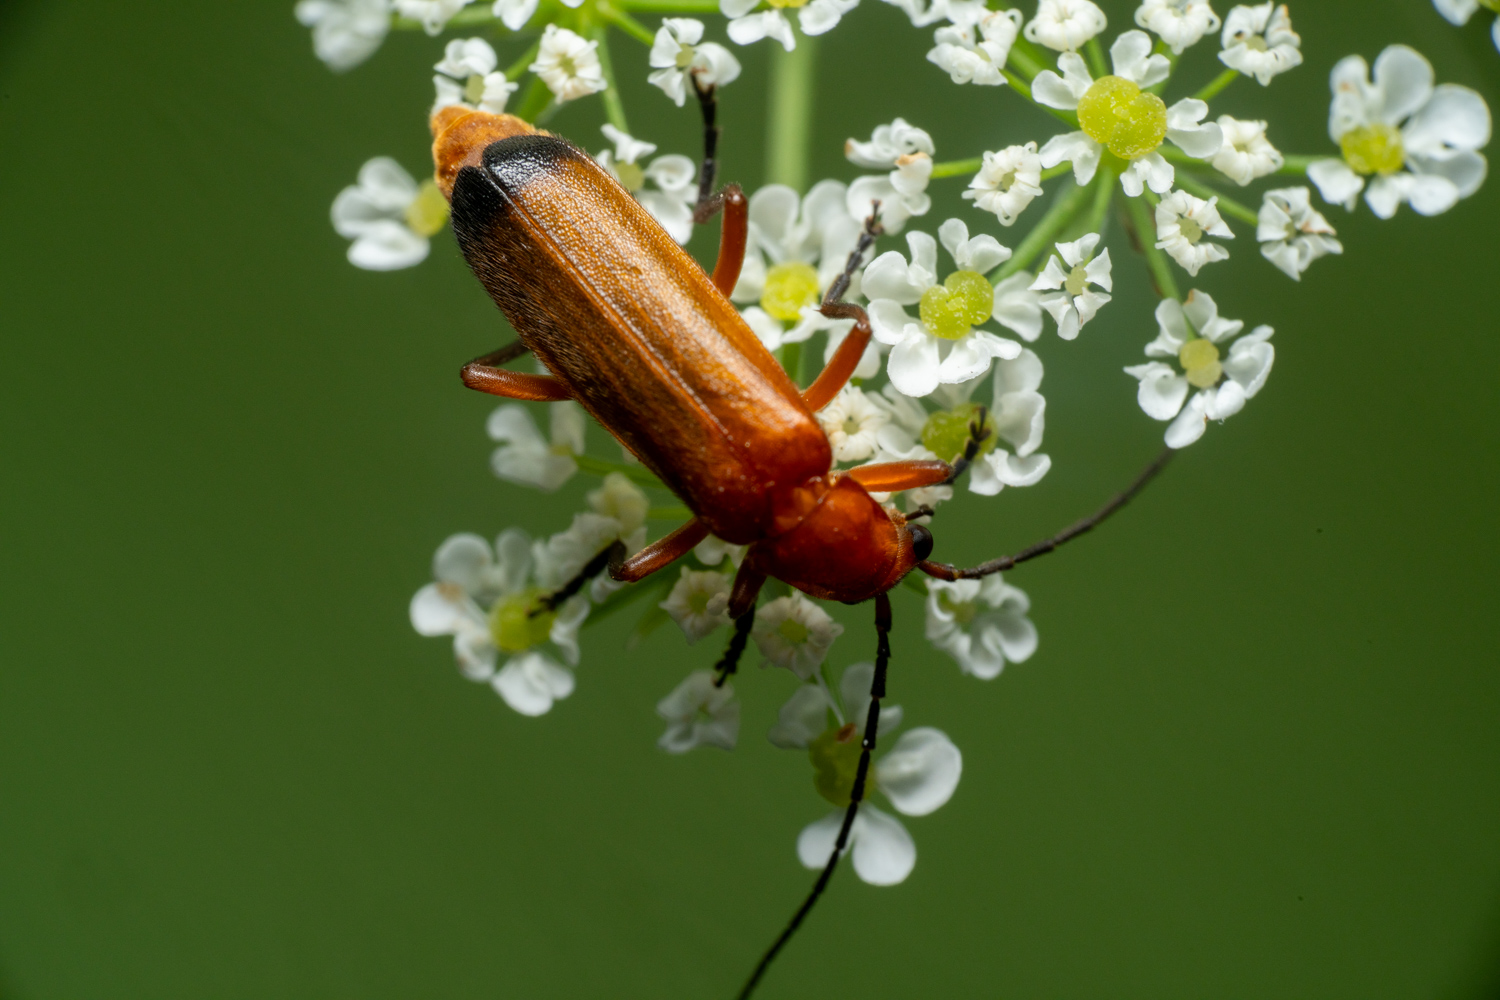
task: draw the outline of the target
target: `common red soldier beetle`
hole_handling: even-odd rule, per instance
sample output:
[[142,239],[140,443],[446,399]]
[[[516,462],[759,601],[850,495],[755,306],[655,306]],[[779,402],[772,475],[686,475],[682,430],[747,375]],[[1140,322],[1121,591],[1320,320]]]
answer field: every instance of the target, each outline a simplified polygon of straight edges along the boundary
[[[870,496],[952,482],[975,457],[984,439],[983,416],[973,426],[966,451],[954,461],[904,461],[835,471],[829,442],[814,416],[849,381],[873,334],[863,308],[840,299],[880,230],[874,216],[820,308],[827,317],[853,320],[853,328],[812,385],[799,390],[729,301],[746,252],[749,206],[737,184],[714,191],[716,137],[713,91],[698,91],[706,123],[696,222],[724,211],[718,259],[710,275],[598,164],[575,145],[513,117],[449,106],[432,117],[436,182],[451,202],[453,230],[468,264],[516,330],[520,342],[465,364],[461,376],[468,387],[520,401],[576,400],[684,502],[693,518],[629,558],[618,540],[543,603],[554,607],[607,568],[614,580],[636,582],[684,556],[709,535],[749,548],[734,581],[728,612],[736,628],[718,668],[718,683],[735,670],[754,620],[756,596],[770,577],[817,598],[853,603],[875,600],[878,647],[869,708],[852,795],[832,855],[808,897],[740,993],[747,997],[824,889],[844,849],[866,786],[889,659],[890,590],[915,568],[941,579],[985,576],[1041,554],[1088,530],[1130,499],[1164,464],[1164,457],[1097,514],[1021,554],[965,570],[930,561],[934,537],[912,518]],[[548,374],[523,374],[498,367],[530,351],[543,363]]]

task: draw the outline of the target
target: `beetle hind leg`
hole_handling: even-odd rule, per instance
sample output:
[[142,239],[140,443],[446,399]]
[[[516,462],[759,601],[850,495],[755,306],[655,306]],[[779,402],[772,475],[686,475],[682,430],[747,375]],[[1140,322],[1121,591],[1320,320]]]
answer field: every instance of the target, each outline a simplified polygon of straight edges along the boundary
[[738,279],[745,255],[748,236],[748,203],[739,185],[730,183],[718,191],[714,191],[717,169],[717,148],[719,129],[716,123],[717,100],[715,87],[701,87],[693,76],[693,87],[698,98],[704,121],[704,155],[699,172],[699,192],[693,215],[695,224],[703,224],[720,211],[724,212],[718,256],[712,275],[715,286],[726,296],[731,293]]
[[803,401],[814,413],[828,404],[851,378],[871,339],[872,333],[867,314],[861,307],[841,301],[866,254],[884,231],[878,221],[878,210],[866,220],[859,240],[846,262],[845,268],[830,286],[820,307],[824,317],[855,320],[855,324],[816,380],[803,393]]
[[560,401],[572,399],[572,395],[565,383],[553,376],[508,371],[500,366],[521,356],[529,350],[523,343],[517,341],[495,351],[470,361],[461,368],[461,378],[466,387],[501,397],[529,401]]

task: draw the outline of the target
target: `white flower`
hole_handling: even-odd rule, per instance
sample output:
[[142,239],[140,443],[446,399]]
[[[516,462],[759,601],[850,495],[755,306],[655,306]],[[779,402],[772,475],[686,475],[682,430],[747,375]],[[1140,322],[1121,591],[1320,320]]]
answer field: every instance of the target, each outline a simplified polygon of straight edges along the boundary
[[822,662],[835,639],[843,633],[843,626],[835,621],[820,607],[799,592],[773,600],[758,608],[752,634],[761,653],[769,664],[787,668],[804,680],[809,680]]
[[475,107],[491,114],[502,114],[509,97],[519,86],[509,81],[503,72],[496,72],[497,57],[489,43],[480,38],[449,40],[445,49],[445,58],[433,67],[439,75],[434,77],[436,97],[432,112],[451,106]]
[[848,385],[815,415],[829,439],[835,462],[863,461],[873,455],[878,446],[878,432],[889,420],[888,412],[868,398],[860,388]]
[[1453,84],[1434,85],[1433,67],[1421,54],[1402,44],[1387,47],[1375,61],[1373,84],[1365,60],[1355,55],[1340,61],[1331,73],[1330,135],[1340,146],[1344,158],[1316,161],[1307,170],[1325,200],[1352,209],[1369,176],[1365,199],[1378,218],[1391,218],[1404,201],[1421,215],[1438,215],[1477,191],[1485,179],[1488,161],[1477,151],[1488,144],[1491,134],[1491,116],[1485,100],[1474,90]]
[[434,184],[430,192],[420,187],[396,161],[388,157],[377,157],[366,162],[360,169],[357,184],[343,189],[333,202],[331,216],[333,227],[342,236],[353,241],[347,253],[350,263],[362,269],[382,271],[411,267],[423,261],[429,253],[429,237],[439,230],[446,219],[446,204]]
[[1036,16],[1025,27],[1025,37],[1030,41],[1058,51],[1073,52],[1107,28],[1107,18],[1099,7],[1088,0],[1040,0]]
[[1041,296],[1031,289],[1034,276],[1025,272],[1020,272],[1004,279],[995,286],[994,315],[996,321],[1028,342],[1035,342],[1039,337],[1043,328]]
[[[622,473],[612,472],[605,476],[601,486],[587,494],[587,500],[592,511],[596,514],[612,520],[618,525],[617,535],[625,544],[627,552],[633,553],[645,546],[645,526],[650,507],[649,499],[641,488]],[[592,551],[596,553],[604,547],[600,543]]]
[[1216,207],[1217,197],[1205,201],[1179,190],[1162,199],[1156,208],[1157,247],[1164,250],[1193,277],[1207,263],[1227,259],[1230,255],[1224,247],[1203,240],[1207,234],[1232,240],[1234,234],[1223,221]]
[[710,534],[694,548],[694,555],[705,565],[716,566],[722,563],[727,555],[733,567],[737,569],[742,563],[748,546],[728,543]]
[[539,77],[561,104],[606,89],[606,84],[597,50],[598,41],[587,41],[573,31],[548,23],[541,39],[536,59],[528,68]]
[[884,0],[906,13],[915,27],[925,27],[945,19],[960,25],[977,23],[987,12],[983,0],[912,0]]
[[729,574],[715,571],[698,571],[685,567],[666,600],[657,605],[670,615],[683,631],[690,646],[730,621],[727,612],[732,582]]
[[[614,145],[614,151],[602,151],[594,157],[662,226],[677,243],[686,244],[691,237],[693,226],[693,207],[697,198],[697,164],[682,154],[670,154],[658,157],[643,168],[638,161],[657,150],[654,144],[638,140],[606,123],[600,130]],[[646,188],[647,181],[655,183],[656,191]]]
[[[862,736],[868,713],[874,665],[867,661],[846,667],[839,681],[839,702],[831,702],[831,694],[818,682],[800,685],[778,712],[778,721],[768,733],[768,739],[775,747],[807,750],[814,740],[829,728],[828,719],[831,712],[837,727],[853,722]],[[882,701],[877,719],[877,736],[888,735],[900,726],[903,716],[902,707]]]
[[986,151],[983,155],[983,165],[961,197],[975,201],[976,208],[994,213],[1002,225],[1011,226],[1030,203],[1044,192],[1041,186],[1041,162],[1035,141],[1022,146],[1014,145],[997,152]]
[[1014,454],[999,446],[980,456],[971,467],[969,490],[980,495],[996,495],[1006,486],[1021,487],[1037,484],[1051,468],[1050,456],[1037,453],[1044,435],[1046,401],[1039,391],[1043,376],[1043,363],[1034,352],[1026,348],[1016,359],[998,362],[995,371],[991,417],[992,428],[998,439],[1012,446]]
[[1243,74],[1254,77],[1265,87],[1272,78],[1301,64],[1300,37],[1292,28],[1287,6],[1270,1],[1256,6],[1236,6],[1228,14],[1221,37],[1222,49],[1218,57],[1225,65]]
[[[804,199],[787,185],[766,185],[751,195],[748,208],[749,230],[745,260],[731,299],[737,303],[759,303],[741,312],[769,350],[776,350],[785,344],[805,341],[821,329],[836,333],[840,342],[853,324],[852,320],[829,320],[816,309],[824,293],[842,271],[859,238],[861,226],[845,208],[846,187],[840,182],[826,179],[814,185]],[[856,271],[847,299],[860,292],[860,271]]]
[[[761,0],[719,0],[720,12],[729,19],[726,31],[731,40],[740,45],[747,45],[768,37],[781,43],[787,52],[795,48],[795,37],[790,24],[779,5],[775,5],[769,10],[753,13]],[[833,29],[845,14],[853,10],[858,4],[858,0],[810,0],[797,9],[799,26],[806,35],[820,35]]]
[[717,746],[727,750],[734,750],[740,725],[740,709],[730,682],[715,687],[713,673],[707,669],[693,672],[657,705],[657,714],[669,724],[657,744],[668,752],[681,754],[701,745]]
[[939,649],[948,653],[965,673],[986,681],[998,677],[1007,662],[1021,663],[1030,658],[1038,647],[1038,632],[1027,616],[1030,608],[1029,598],[1024,592],[1003,582],[999,573],[979,580],[943,581],[929,578],[926,612],[926,637]]
[[1205,35],[1219,30],[1220,20],[1206,0],[1144,0],[1134,15],[1136,24],[1155,33],[1179,55],[1187,48],[1197,43]]
[[[1142,30],[1122,33],[1110,47],[1114,76],[1095,81],[1081,56],[1070,51],[1057,59],[1062,76],[1046,69],[1033,80],[1033,96],[1038,103],[1063,110],[1080,111],[1081,131],[1055,136],[1040,149],[1041,166],[1049,168],[1067,160],[1073,164],[1076,182],[1082,185],[1092,181],[1107,141],[1112,151],[1131,162],[1120,178],[1122,186],[1130,197],[1139,197],[1145,185],[1161,195],[1170,190],[1175,180],[1175,169],[1158,151],[1162,139],[1168,140],[1192,157],[1206,159],[1219,151],[1224,139],[1218,123],[1201,123],[1209,111],[1206,102],[1188,97],[1167,108],[1154,94],[1138,93],[1130,108],[1127,146],[1112,138],[1125,109],[1116,102],[1122,98],[1111,89],[1131,84],[1139,91],[1167,78],[1171,65],[1165,56],[1153,53],[1151,38]],[[1080,110],[1085,98],[1095,103],[1100,94],[1112,110]]]
[[934,36],[935,47],[927,53],[927,60],[947,72],[954,83],[999,86],[1007,82],[1002,72],[1010,51],[1020,31],[1022,16],[1019,10],[988,11],[976,24],[957,24],[937,29]]
[[739,77],[741,70],[740,62],[725,48],[715,43],[701,41],[705,28],[701,21],[687,18],[664,18],[656,34],[648,59],[654,70],[648,77],[648,82],[658,87],[681,108],[690,89],[689,75],[704,89],[728,84]]
[[[966,382],[988,372],[993,360],[1018,357],[1021,345],[978,326],[992,318],[1005,322],[1006,316],[996,314],[996,296],[985,275],[1011,257],[1011,251],[986,233],[970,238],[964,221],[950,218],[939,229],[939,237],[958,269],[938,284],[936,242],[928,233],[909,233],[910,263],[896,250],[879,256],[866,270],[863,285],[874,338],[891,347],[887,368],[892,384],[907,396],[920,397],[932,393],[939,385]],[[919,304],[919,315],[913,318],[902,307]]]
[[391,16],[388,0],[299,0],[295,8],[295,16],[301,24],[312,29],[313,43],[316,56],[335,72],[343,72],[363,62],[378,49],[389,29]]
[[[877,761],[873,769],[874,786],[888,798],[898,811],[911,816],[926,816],[946,803],[955,791],[962,772],[962,753],[942,731],[929,727],[920,727],[903,734],[893,747]],[[915,865],[916,851],[911,836],[900,821],[872,805],[862,803],[850,831],[849,848],[855,873],[864,881],[873,885],[893,885],[905,880]],[[832,854],[845,813],[839,809],[803,829],[797,843],[798,856],[804,866],[815,869],[824,867]]]
[[585,416],[578,405],[570,401],[549,403],[551,418],[551,443],[542,437],[529,410],[520,403],[506,404],[494,410],[486,422],[486,430],[491,439],[502,443],[492,454],[491,465],[496,476],[507,481],[537,487],[548,491],[555,490],[578,471],[572,456],[584,453]]
[[[554,701],[570,694],[574,684],[572,673],[533,647],[549,639],[571,664],[578,663],[577,633],[590,608],[587,599],[577,594],[553,615],[529,616],[541,589],[532,585],[533,545],[525,532],[513,527],[500,535],[493,550],[485,540],[473,534],[457,534],[444,541],[434,557],[433,571],[436,582],[423,587],[413,598],[408,612],[414,629],[424,636],[452,635],[460,671],[470,680],[489,683],[514,710],[526,715],[542,715],[550,709]],[[516,654],[497,672],[498,655],[502,651]]]
[[1217,121],[1224,135],[1224,144],[1211,161],[1214,168],[1242,186],[1248,185],[1254,180],[1277,172],[1284,164],[1284,157],[1266,138],[1267,123],[1263,121],[1239,120],[1223,114]]
[[1324,216],[1310,206],[1310,190],[1304,187],[1267,191],[1260,211],[1257,238],[1261,243],[1261,253],[1272,263],[1296,281],[1315,259],[1329,254],[1342,254],[1342,244],[1335,238],[1335,231]]
[[428,35],[433,36],[440,34],[450,19],[466,6],[472,0],[393,0],[396,12],[402,16],[419,21]]
[[[1274,331],[1265,325],[1239,338],[1245,323],[1220,317],[1213,298],[1194,289],[1182,304],[1165,298],[1156,309],[1160,335],[1144,349],[1149,357],[1175,359],[1176,366],[1159,360],[1124,369],[1139,380],[1138,403],[1147,415],[1159,421],[1172,421],[1164,437],[1171,448],[1182,448],[1202,437],[1208,419],[1222,420],[1236,413],[1263,387],[1274,362],[1274,346],[1268,342]],[[1221,347],[1230,344],[1228,356],[1224,358]],[[1198,390],[1190,400],[1187,396],[1193,387]]]
[[[1455,25],[1464,25],[1469,20],[1482,4],[1493,9],[1493,5],[1482,0],[1434,0],[1434,5],[1443,16]],[[1494,44],[1500,50],[1500,18],[1492,23],[1491,33]]]
[[889,171],[885,176],[857,178],[849,187],[846,202],[849,215],[860,222],[870,216],[875,201],[880,202],[879,220],[889,234],[899,233],[909,218],[926,214],[931,204],[926,188],[931,176],[935,148],[928,132],[897,118],[891,124],[878,126],[867,143],[850,138],[845,144],[845,157],[861,168]]
[[[1074,242],[1056,244],[1057,254],[1050,257],[1045,268],[1030,285],[1030,290],[1055,292],[1040,298],[1040,305],[1053,316],[1059,337],[1065,340],[1075,340],[1081,330],[1111,298],[1112,282],[1112,265],[1108,249],[1098,256],[1092,256],[1100,240],[1100,234],[1086,234]],[[1098,285],[1104,292],[1095,292],[1089,285]]]

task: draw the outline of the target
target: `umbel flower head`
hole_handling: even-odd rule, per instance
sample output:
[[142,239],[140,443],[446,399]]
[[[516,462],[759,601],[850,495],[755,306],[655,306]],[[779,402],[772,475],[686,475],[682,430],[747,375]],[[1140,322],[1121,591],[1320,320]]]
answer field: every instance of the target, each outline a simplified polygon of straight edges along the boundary
[[1178,55],[1202,39],[1206,34],[1218,31],[1221,23],[1207,0],[1145,0],[1133,15],[1137,25],[1155,33]]
[[[781,710],[777,724],[768,735],[774,746],[807,751],[814,771],[814,788],[837,809],[804,828],[797,840],[798,857],[807,868],[823,868],[831,855],[855,779],[874,668],[869,662],[848,666],[840,680],[838,701],[820,684],[801,686]],[[931,814],[951,799],[962,774],[962,754],[945,733],[935,728],[922,727],[905,733],[873,763],[871,784],[900,813],[913,817]],[[861,806],[852,829],[850,846],[854,870],[863,881],[875,885],[893,885],[905,880],[915,865],[916,849],[911,835],[898,819],[867,802]],[[883,742],[902,720],[900,706],[880,706],[876,730]]]
[[1404,201],[1421,215],[1437,215],[1478,190],[1487,174],[1487,161],[1479,151],[1490,142],[1492,123],[1487,103],[1475,90],[1452,84],[1434,85],[1434,68],[1421,54],[1406,45],[1392,45],[1377,56],[1371,80],[1369,67],[1360,56],[1350,56],[1336,64],[1329,79],[1333,92],[1328,133],[1341,150],[1343,158],[1316,161],[1307,170],[1325,200],[1353,211],[1361,190],[1372,211],[1380,218],[1391,218]]
[[598,42],[586,40],[571,30],[549,23],[544,30],[534,62],[528,67],[548,88],[560,104],[606,89],[601,62],[597,52]]
[[982,168],[970,182],[969,189],[961,194],[964,199],[974,201],[977,208],[995,214],[1002,226],[1012,226],[1034,199],[1042,194],[1041,179],[1042,166],[1035,141],[1023,145],[1014,145],[997,152],[984,152]]
[[1263,325],[1241,338],[1244,322],[1222,318],[1212,297],[1194,289],[1180,305],[1175,299],[1164,299],[1156,310],[1160,335],[1144,348],[1149,357],[1169,359],[1126,368],[1126,372],[1139,380],[1138,402],[1144,412],[1159,421],[1172,421],[1164,436],[1167,446],[1180,449],[1198,440],[1204,434],[1208,420],[1223,420],[1236,413],[1262,389],[1274,362],[1273,329]]
[[1036,15],[1025,27],[1024,32],[1027,40],[1061,52],[1074,52],[1105,29],[1107,25],[1107,19],[1102,10],[1090,0],[1040,0]]
[[929,133],[897,117],[890,124],[877,126],[868,142],[862,142],[851,138],[845,142],[845,155],[850,162],[862,168],[889,171],[884,176],[861,176],[848,187],[846,206],[851,217],[862,221],[870,216],[878,204],[880,223],[888,233],[899,233],[911,217],[925,215],[932,204],[926,191],[932,172],[935,147]]
[[[1048,291],[1052,293],[1041,298],[1040,303],[1054,318],[1059,336],[1066,341],[1076,339],[1082,327],[1094,317],[1102,306],[1111,301],[1112,265],[1108,248],[1096,257],[1094,253],[1101,236],[1094,232],[1071,242],[1056,244],[1056,255],[1049,257],[1047,265],[1030,286],[1033,291]],[[1103,288],[1102,292],[1094,291],[1091,285]]]
[[332,224],[338,234],[352,241],[347,253],[350,263],[365,270],[386,271],[414,266],[426,259],[430,248],[429,239],[443,228],[448,218],[448,203],[430,178],[419,185],[394,159],[376,156],[361,167],[356,185],[344,188],[336,198],[331,209]]
[[1038,645],[1038,632],[1028,616],[1030,603],[1026,593],[1005,583],[998,573],[980,580],[927,580],[926,637],[938,648],[949,654],[966,674],[985,680],[997,678],[1007,662],[1022,663],[1033,655]]
[[657,714],[669,724],[658,741],[659,746],[670,753],[681,754],[700,746],[715,746],[728,751],[735,748],[740,725],[740,707],[730,682],[715,686],[713,671],[697,669],[657,704]]
[[1188,97],[1167,108],[1162,99],[1145,89],[1167,78],[1171,65],[1165,56],[1153,53],[1151,38],[1140,30],[1121,34],[1110,48],[1114,74],[1094,80],[1081,56],[1070,52],[1058,58],[1061,77],[1047,69],[1033,80],[1033,95],[1039,104],[1077,112],[1081,131],[1055,136],[1040,149],[1041,165],[1049,168],[1067,160],[1073,164],[1076,182],[1085,185],[1093,179],[1105,149],[1130,164],[1119,179],[1128,196],[1139,197],[1145,185],[1160,194],[1171,190],[1176,170],[1157,150],[1169,140],[1189,156],[1201,159],[1213,157],[1223,145],[1223,134],[1217,123],[1202,123],[1209,110],[1206,102]]
[[935,47],[928,52],[927,59],[948,73],[955,84],[971,83],[984,86],[1000,86],[1007,82],[1002,71],[1021,29],[1022,15],[1018,9],[985,11],[976,23],[965,21],[937,29],[934,36]]
[[1232,9],[1225,22],[1219,59],[1227,66],[1255,79],[1263,86],[1269,85],[1271,79],[1301,64],[1300,37],[1293,31],[1287,6],[1271,1],[1253,6],[1238,6]]
[[434,85],[436,94],[432,114],[449,105],[473,108],[492,114],[503,113],[509,98],[518,88],[517,84],[510,82],[504,73],[496,71],[498,60],[493,48],[482,38],[452,39],[446,46],[444,59],[435,65]]
[[739,77],[742,66],[729,50],[715,43],[703,42],[704,26],[701,21],[688,18],[664,18],[656,34],[649,56],[653,71],[648,77],[648,82],[660,88],[679,108],[683,106],[693,80],[704,89],[726,85]]
[[1267,191],[1259,215],[1257,238],[1261,243],[1261,251],[1264,257],[1296,281],[1318,257],[1344,252],[1342,245],[1335,237],[1336,233],[1325,217],[1310,206],[1310,190],[1306,186]]

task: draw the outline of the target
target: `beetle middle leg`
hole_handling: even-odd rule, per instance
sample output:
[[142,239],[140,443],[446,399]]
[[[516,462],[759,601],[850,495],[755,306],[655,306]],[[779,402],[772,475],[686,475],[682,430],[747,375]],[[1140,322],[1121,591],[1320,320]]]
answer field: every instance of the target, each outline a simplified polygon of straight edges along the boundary
[[861,307],[840,301],[865,255],[883,231],[878,221],[878,201],[875,210],[866,221],[857,245],[849,256],[843,271],[829,287],[820,309],[824,317],[855,320],[855,325],[818,377],[803,393],[804,402],[814,413],[828,404],[848,382],[868,346],[872,333],[867,314]]
[[695,224],[703,224],[722,209],[724,213],[718,256],[712,275],[713,283],[726,297],[732,292],[742,268],[748,237],[748,203],[739,185],[731,183],[718,191],[714,191],[717,169],[717,148],[719,129],[716,123],[717,100],[715,87],[702,87],[693,76],[692,83],[700,105],[704,122],[704,155],[699,172],[699,190],[693,216]]
[[707,527],[695,518],[627,559],[624,543],[617,539],[589,560],[577,574],[556,590],[540,598],[530,616],[554,610],[607,568],[612,579],[624,582],[637,582],[685,555],[709,534]]
[[477,358],[465,364],[461,370],[461,379],[466,386],[475,390],[507,398],[531,401],[560,401],[572,399],[572,395],[565,383],[553,376],[511,371],[498,367],[525,354],[529,349],[520,340],[488,354]]

